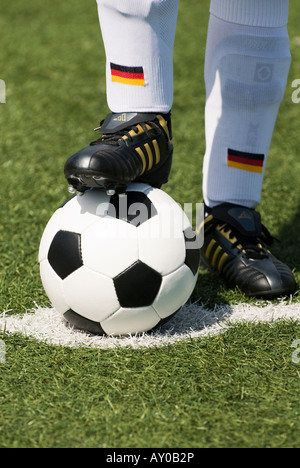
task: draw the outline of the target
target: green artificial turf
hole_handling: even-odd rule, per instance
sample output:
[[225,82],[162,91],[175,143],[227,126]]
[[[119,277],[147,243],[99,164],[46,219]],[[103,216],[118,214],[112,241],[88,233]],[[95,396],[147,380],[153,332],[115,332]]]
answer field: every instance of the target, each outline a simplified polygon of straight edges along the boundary
[[[72,349],[49,345],[18,335],[0,333],[6,348],[6,362],[0,365],[0,447],[299,447],[299,364],[292,362],[292,341],[300,338],[300,325],[292,322],[279,322],[272,325],[236,325],[222,335],[160,348],[138,350],[117,348],[113,350]],[[68,195],[63,169],[66,158],[95,138],[94,129],[108,112],[105,90],[105,59],[98,21],[96,3],[87,1],[35,0],[0,0],[1,59],[0,78],[6,82],[6,104],[0,104],[0,312],[21,314],[37,305],[49,306],[40,279],[37,257],[40,239],[48,219]],[[170,181],[164,188],[180,204],[201,202],[202,164],[205,149],[204,118],[205,93],[203,71],[209,1],[181,0],[174,57],[175,86],[173,112],[173,127],[175,150],[174,163]],[[269,158],[260,209],[265,225],[282,241],[272,246],[272,252],[289,264],[300,282],[299,124],[300,106],[292,102],[292,82],[300,76],[299,9],[291,2],[290,31],[293,61],[285,97],[280,110]],[[193,298],[213,308],[215,304],[257,303],[240,292],[228,290],[219,278],[201,269]],[[291,301],[299,303],[299,291]]]
[[111,350],[71,349],[53,347],[17,336],[6,337],[7,347],[7,361],[0,369],[1,390],[0,447],[60,447],[141,448],[266,447],[297,447],[299,443],[299,367],[292,362],[291,340],[300,335],[300,325],[290,322],[270,327],[263,325],[234,326],[224,335],[197,341],[192,341],[159,349],[131,350],[118,349]]

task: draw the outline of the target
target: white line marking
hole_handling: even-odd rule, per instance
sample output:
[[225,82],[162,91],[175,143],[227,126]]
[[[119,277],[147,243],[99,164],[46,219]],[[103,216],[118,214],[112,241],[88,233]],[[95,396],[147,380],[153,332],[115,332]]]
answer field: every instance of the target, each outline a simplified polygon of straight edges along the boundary
[[113,348],[117,347],[146,348],[169,345],[184,340],[216,335],[225,331],[231,324],[244,322],[259,323],[269,323],[279,320],[295,320],[300,322],[300,303],[292,304],[282,303],[276,304],[269,303],[262,307],[258,305],[241,304],[233,306],[228,305],[216,306],[214,310],[207,309],[205,305],[195,304],[186,305],[165,325],[154,333],[146,333],[142,335],[121,337],[107,337],[91,336],[79,331],[69,328],[65,323],[60,314],[53,309],[37,307],[21,316],[17,315],[8,315],[8,312],[0,314],[0,330],[12,334],[16,333],[42,341],[52,345],[59,345],[70,347]]

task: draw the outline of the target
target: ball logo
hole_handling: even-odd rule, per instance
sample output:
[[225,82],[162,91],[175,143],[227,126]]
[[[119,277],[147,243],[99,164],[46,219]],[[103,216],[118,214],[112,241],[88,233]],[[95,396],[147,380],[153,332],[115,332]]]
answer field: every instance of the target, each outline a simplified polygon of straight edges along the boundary
[[1,80],[0,78],[0,103],[6,103],[6,86],[4,80]]

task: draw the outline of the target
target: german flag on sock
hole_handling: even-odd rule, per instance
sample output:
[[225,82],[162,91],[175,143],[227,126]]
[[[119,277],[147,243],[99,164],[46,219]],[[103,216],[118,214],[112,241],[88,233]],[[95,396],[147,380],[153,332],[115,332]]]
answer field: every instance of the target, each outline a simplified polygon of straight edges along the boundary
[[143,67],[132,67],[124,66],[112,63],[110,63],[112,81],[124,84],[139,86],[145,86],[145,83]]
[[257,173],[263,173],[263,166],[265,157],[263,154],[259,154],[249,153],[228,149],[228,167],[247,171]]

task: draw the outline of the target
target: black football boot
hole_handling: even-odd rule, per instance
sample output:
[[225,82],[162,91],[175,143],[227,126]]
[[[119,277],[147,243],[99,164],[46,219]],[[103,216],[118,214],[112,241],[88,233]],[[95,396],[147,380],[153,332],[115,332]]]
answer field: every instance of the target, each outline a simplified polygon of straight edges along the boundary
[[64,172],[71,192],[81,193],[90,188],[99,188],[104,190],[110,195],[124,192],[131,182],[142,182],[158,188],[167,182],[171,168],[173,151],[171,128],[171,114],[139,113],[125,113],[115,113],[109,114],[96,130],[100,133],[101,137],[69,158],[66,162]]
[[238,287],[246,296],[269,299],[292,294],[296,289],[296,282],[292,272],[289,267],[274,257],[264,246],[273,244],[274,238],[262,224],[260,214],[253,209],[229,203],[225,203],[210,209],[206,207],[206,216],[201,227],[204,231],[204,244],[201,250],[201,259],[203,264],[210,269],[218,272],[230,288]]

